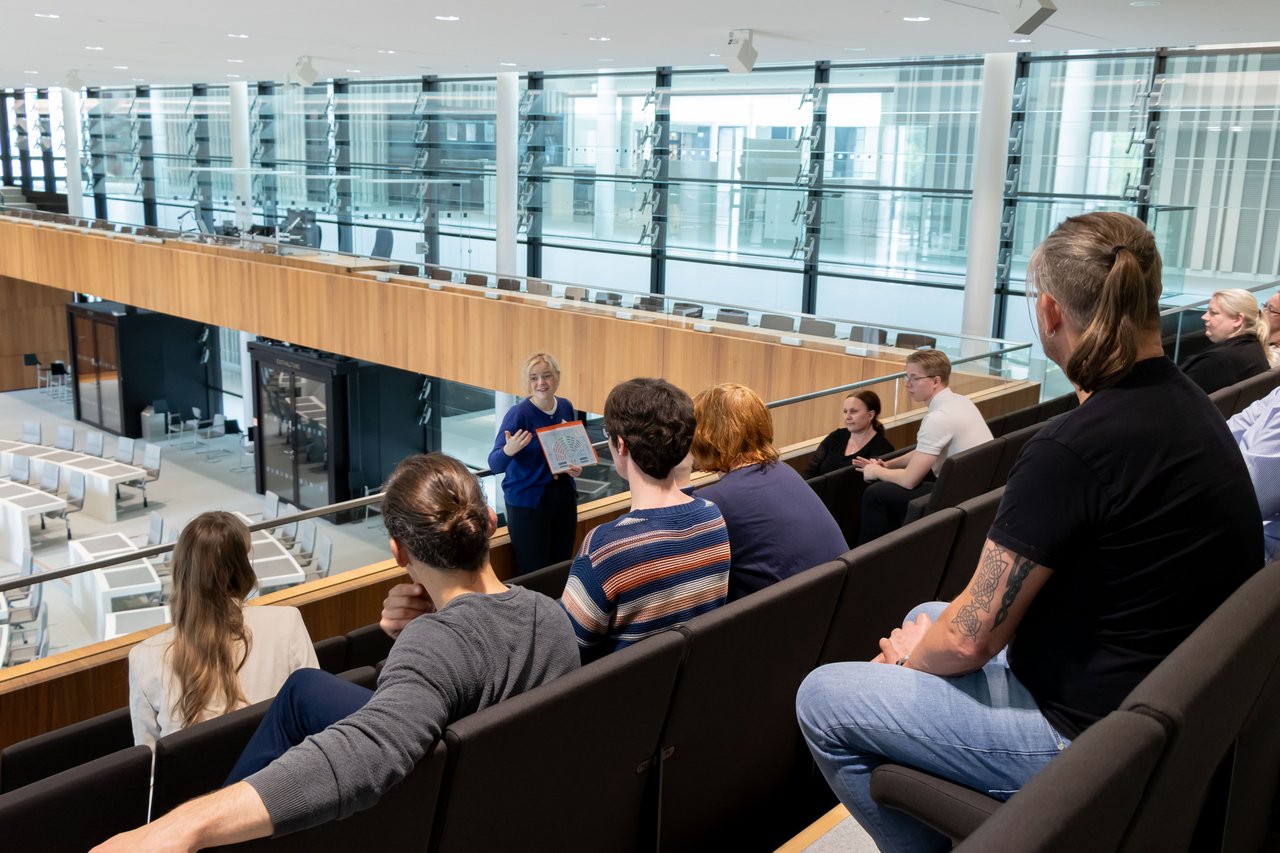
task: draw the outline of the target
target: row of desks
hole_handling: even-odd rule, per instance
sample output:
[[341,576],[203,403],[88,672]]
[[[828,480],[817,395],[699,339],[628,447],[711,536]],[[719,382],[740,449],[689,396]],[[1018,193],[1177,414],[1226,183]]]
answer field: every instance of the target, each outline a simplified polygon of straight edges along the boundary
[[86,480],[86,492],[83,510],[87,516],[114,523],[117,518],[115,492],[118,484],[145,479],[145,469],[113,460],[72,451],[8,440],[0,440],[0,474],[8,474],[13,456],[20,455],[30,458],[32,480],[38,482],[43,474],[43,466],[51,464],[61,467],[64,473],[75,472],[84,473]]

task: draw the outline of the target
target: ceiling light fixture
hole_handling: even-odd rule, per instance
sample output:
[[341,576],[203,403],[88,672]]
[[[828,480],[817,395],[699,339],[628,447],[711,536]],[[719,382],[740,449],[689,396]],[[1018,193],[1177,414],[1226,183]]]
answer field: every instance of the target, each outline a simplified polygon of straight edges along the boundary
[[34,13],[35,17],[46,19],[58,19],[61,17],[57,14],[45,13]]
[[1245,129],[1241,126],[1232,126],[1230,129],[1231,132],[1241,132]]
[[607,42],[611,41],[611,38],[606,36],[593,36],[588,39],[594,42]]
[[41,72],[33,70],[32,70],[26,70],[22,73],[29,75],[37,75]]
[[606,4],[602,3],[584,3],[580,5],[582,8],[595,9],[602,9],[606,8]]
[[844,50],[848,52],[863,52],[867,49],[864,47],[845,47]]
[[712,58],[719,58],[721,54],[717,53],[709,53],[708,56]]
[[228,33],[226,37],[237,39],[247,39],[250,37],[246,34],[242,33]]
[[351,73],[356,74],[362,73],[361,69],[345,69],[346,74],[347,73]]
[[244,62],[244,60],[242,59],[228,59],[227,62],[229,63],[240,64]]
[[460,17],[452,15],[437,15],[434,20],[445,22],[455,22],[460,20]]
[[1161,0],[1133,0],[1128,4],[1133,7],[1138,7],[1142,8],[1147,7],[1157,7],[1162,5]]
[[86,46],[85,49],[91,51],[103,51],[105,47],[99,46]]
[[1222,127],[1217,126],[1210,126],[1206,129],[1210,132],[1220,132]]
[[119,65],[115,65],[112,69],[119,70],[128,70],[129,66]]
[[378,49],[377,53],[385,55],[393,55],[397,52],[394,50],[390,50]]
[[1028,44],[1033,42],[1033,40],[1029,38],[1011,38],[1007,41],[1012,44]]
[[499,63],[500,66],[507,67],[516,67],[518,63],[512,62],[504,62]]
[[239,79],[241,75],[235,74],[227,74],[226,76],[229,78],[235,79]]
[[927,22],[931,20],[931,18],[927,16],[904,16],[902,20],[905,22]]

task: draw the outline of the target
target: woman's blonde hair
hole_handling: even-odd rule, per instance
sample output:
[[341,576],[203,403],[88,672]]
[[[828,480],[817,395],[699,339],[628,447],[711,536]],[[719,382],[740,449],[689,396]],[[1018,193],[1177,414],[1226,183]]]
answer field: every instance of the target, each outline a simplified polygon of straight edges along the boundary
[[720,384],[704,390],[694,398],[694,411],[697,423],[692,444],[692,453],[699,469],[724,473],[749,464],[772,464],[780,457],[773,446],[774,430],[771,416],[762,399],[750,388],[737,384]]
[[552,354],[545,352],[535,352],[527,357],[523,363],[523,372],[518,386],[524,389],[525,394],[529,394],[530,382],[529,375],[534,366],[539,363],[546,363],[559,384],[561,373],[561,369],[557,359]]
[[1219,306],[1225,314],[1242,317],[1242,326],[1231,336],[1246,335],[1254,335],[1265,348],[1269,342],[1270,330],[1262,314],[1255,296],[1246,290],[1237,288],[1216,291],[1211,298],[1217,300]]
[[184,526],[173,552],[173,592],[171,601],[175,636],[169,648],[169,663],[182,691],[177,714],[184,728],[202,720],[207,708],[223,708],[214,714],[226,713],[246,703],[237,675],[250,654],[251,638],[242,613],[243,602],[257,582],[249,557],[250,533],[244,522],[227,512],[205,512]]
[[1039,289],[1056,299],[1067,321],[1080,330],[1080,336],[1063,369],[1069,379],[1083,391],[1090,392],[1110,387],[1126,376],[1135,365],[1139,335],[1158,327],[1162,264],[1153,235],[1141,221],[1129,215],[1115,212],[1096,212],[1066,219],[1035,249],[1028,264],[1027,297],[1034,300]]

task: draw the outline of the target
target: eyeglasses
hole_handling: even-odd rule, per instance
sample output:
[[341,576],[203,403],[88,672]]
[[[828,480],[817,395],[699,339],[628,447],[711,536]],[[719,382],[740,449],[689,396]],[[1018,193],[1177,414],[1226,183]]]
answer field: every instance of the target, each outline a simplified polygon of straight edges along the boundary
[[1260,310],[1267,313],[1274,314],[1280,317],[1280,310],[1275,309],[1271,307],[1268,303],[1260,303]]
[[937,378],[937,375],[924,375],[914,376],[906,373],[904,381],[908,384],[924,380],[924,379]]

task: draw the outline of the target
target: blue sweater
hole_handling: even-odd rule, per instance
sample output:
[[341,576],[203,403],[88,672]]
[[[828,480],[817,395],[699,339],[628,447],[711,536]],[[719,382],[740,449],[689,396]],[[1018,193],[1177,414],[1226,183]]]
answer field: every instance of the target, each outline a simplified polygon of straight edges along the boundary
[[848,549],[840,528],[813,489],[785,462],[764,465],[751,465],[726,473],[718,482],[697,490],[696,496],[712,501],[720,508],[728,528],[731,552],[731,566],[728,598],[732,601],[805,570],[837,558]]
[[[548,467],[536,431],[540,428],[575,420],[575,411],[568,399],[556,398],[556,411],[551,415],[545,414],[527,398],[508,410],[496,435],[494,447],[488,458],[488,465],[493,472],[506,474],[502,485],[507,505],[529,508],[537,507],[547,485],[552,481],[552,475]],[[533,438],[527,446],[513,457],[508,457],[503,451],[505,432],[516,433],[520,428],[533,433]]]

